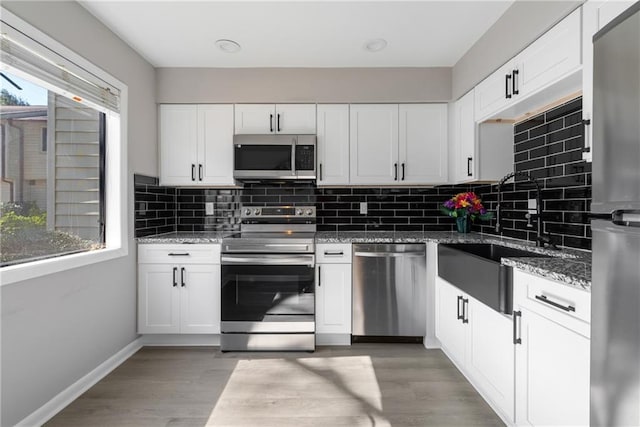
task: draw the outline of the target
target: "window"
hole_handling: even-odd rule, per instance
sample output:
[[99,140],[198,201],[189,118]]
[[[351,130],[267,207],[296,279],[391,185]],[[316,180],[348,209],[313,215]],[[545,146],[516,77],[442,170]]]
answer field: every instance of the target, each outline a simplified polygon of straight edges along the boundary
[[[95,261],[126,254],[126,223],[125,134],[120,116],[126,94],[125,86],[8,12],[2,9],[0,125],[0,261],[4,284],[8,276],[15,281],[89,263],[86,256],[78,258],[73,255],[103,253]],[[42,265],[41,273],[17,273],[32,265],[37,270]],[[105,252],[113,251],[113,256],[104,256]]]

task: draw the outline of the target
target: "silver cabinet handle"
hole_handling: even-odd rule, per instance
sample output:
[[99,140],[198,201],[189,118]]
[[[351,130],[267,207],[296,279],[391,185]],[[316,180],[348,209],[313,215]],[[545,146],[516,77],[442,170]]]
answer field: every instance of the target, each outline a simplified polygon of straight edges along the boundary
[[535,298],[536,299],[552,306],[563,310],[567,312],[575,312],[575,307],[568,305],[570,306],[565,306],[563,305],[548,299],[547,296],[543,295],[536,295]]
[[407,256],[408,257],[421,257],[425,256],[425,252],[404,252],[400,253],[392,252],[355,252],[353,255],[361,257],[382,258],[391,258]]
[[168,256],[188,256],[191,254],[189,253],[169,253]]
[[320,287],[322,282],[321,281],[321,267],[322,266],[318,265],[318,287]]
[[519,338],[518,331],[519,331],[517,319],[522,316],[522,315],[521,311],[513,311],[513,344],[522,344],[522,340],[520,336]]
[[330,252],[332,251],[324,251],[324,255],[327,256],[343,256],[344,254],[344,252],[342,251]]

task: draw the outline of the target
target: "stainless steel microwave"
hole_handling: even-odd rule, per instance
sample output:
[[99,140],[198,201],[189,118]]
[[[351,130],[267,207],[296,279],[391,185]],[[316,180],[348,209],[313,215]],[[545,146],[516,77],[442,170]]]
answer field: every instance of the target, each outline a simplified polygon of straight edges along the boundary
[[240,180],[263,179],[316,179],[316,135],[234,135],[234,178]]

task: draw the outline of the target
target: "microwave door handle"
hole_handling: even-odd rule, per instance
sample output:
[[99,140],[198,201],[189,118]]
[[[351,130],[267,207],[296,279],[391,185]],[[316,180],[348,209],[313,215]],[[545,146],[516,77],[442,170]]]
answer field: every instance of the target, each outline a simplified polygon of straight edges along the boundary
[[292,139],[291,150],[291,171],[293,176],[296,176],[296,158],[295,154],[296,150],[296,139],[294,138]]

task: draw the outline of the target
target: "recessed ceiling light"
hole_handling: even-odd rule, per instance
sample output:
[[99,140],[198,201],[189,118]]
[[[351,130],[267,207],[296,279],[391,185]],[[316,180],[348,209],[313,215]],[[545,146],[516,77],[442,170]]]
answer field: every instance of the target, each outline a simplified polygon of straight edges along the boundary
[[365,43],[364,48],[368,51],[373,52],[377,52],[383,50],[387,45],[387,41],[383,39],[373,39],[371,40],[370,40]]
[[241,46],[236,42],[232,40],[226,39],[220,39],[215,42],[216,46],[222,51],[226,53],[235,53],[241,50]]

